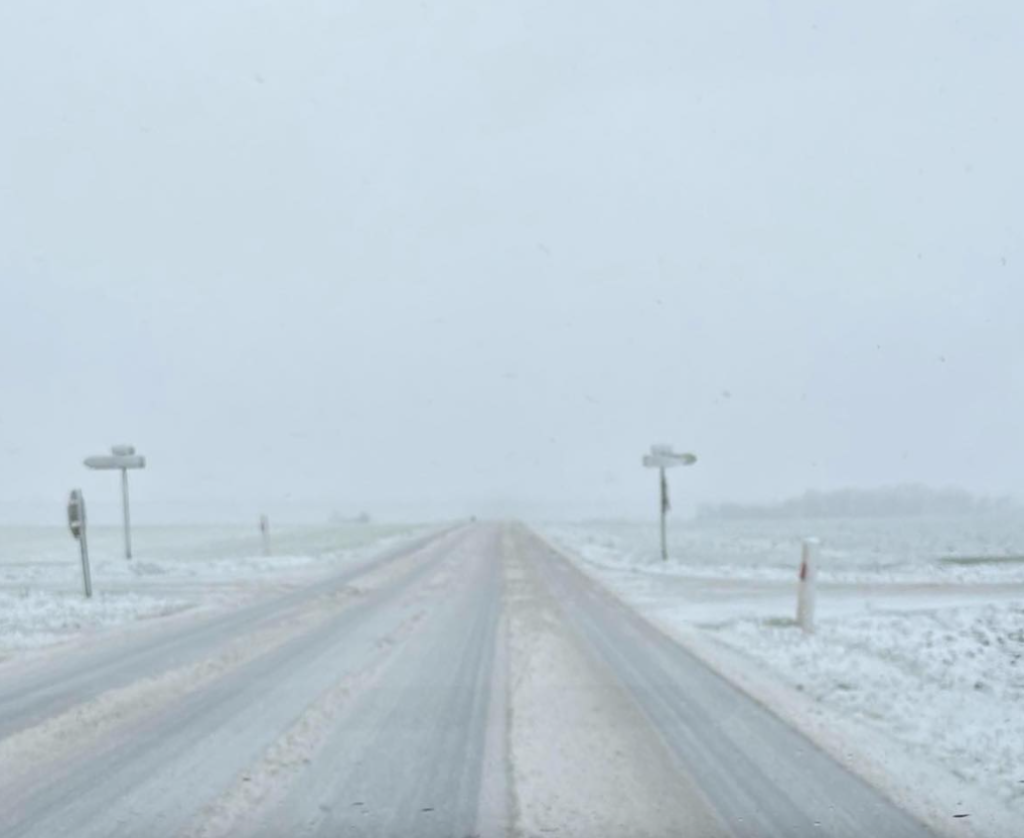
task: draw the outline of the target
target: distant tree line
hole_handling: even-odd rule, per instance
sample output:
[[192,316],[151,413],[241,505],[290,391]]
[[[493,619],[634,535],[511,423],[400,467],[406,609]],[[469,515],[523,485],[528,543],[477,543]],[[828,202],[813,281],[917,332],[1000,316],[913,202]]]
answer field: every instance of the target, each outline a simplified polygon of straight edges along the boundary
[[1010,498],[977,496],[963,489],[954,487],[937,489],[915,484],[867,489],[848,488],[831,491],[808,491],[797,497],[771,504],[718,503],[698,505],[697,517],[703,519],[853,517],[897,517],[983,514],[1013,510],[1020,507]]

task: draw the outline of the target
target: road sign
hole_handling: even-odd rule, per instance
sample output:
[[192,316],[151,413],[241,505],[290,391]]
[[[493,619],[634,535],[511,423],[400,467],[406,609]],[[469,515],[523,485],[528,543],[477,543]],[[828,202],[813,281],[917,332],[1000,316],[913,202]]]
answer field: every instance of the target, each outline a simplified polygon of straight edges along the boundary
[[644,467],[659,469],[660,481],[660,512],[661,550],[663,560],[667,560],[667,548],[666,515],[670,508],[667,479],[665,474],[665,470],[672,467],[693,465],[697,460],[695,455],[688,453],[677,453],[673,451],[670,445],[660,444],[651,446],[651,453],[644,456],[642,462]]
[[694,464],[697,460],[695,455],[687,453],[678,453],[668,452],[664,453],[651,454],[643,456],[643,466],[651,468],[669,468],[677,466],[688,466]]
[[122,487],[125,551],[126,558],[132,559],[131,545],[127,471],[131,469],[141,469],[145,467],[146,463],[144,456],[136,455],[134,446],[128,445],[116,445],[111,448],[112,454],[85,458],[84,462],[87,467],[100,470],[120,470],[122,477]]
[[80,547],[85,596],[91,599],[92,593],[91,577],[88,554],[86,524],[86,515],[84,498],[80,490],[76,489],[70,493],[67,510],[69,526],[74,537],[78,540]]
[[74,538],[78,540],[84,525],[84,505],[80,490],[73,490],[69,498],[67,508],[68,521],[70,530]]
[[120,455],[114,454],[89,457],[84,460],[84,464],[89,468],[101,470],[111,470],[140,469],[145,467],[145,457],[136,455]]

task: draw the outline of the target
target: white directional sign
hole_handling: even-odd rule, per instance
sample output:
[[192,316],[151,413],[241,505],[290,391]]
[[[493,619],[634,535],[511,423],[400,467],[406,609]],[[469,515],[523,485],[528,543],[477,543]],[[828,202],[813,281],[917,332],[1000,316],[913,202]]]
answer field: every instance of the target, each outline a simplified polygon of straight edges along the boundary
[[660,469],[660,482],[661,544],[662,559],[667,560],[668,555],[667,548],[666,515],[670,508],[667,479],[665,473],[666,469],[678,466],[690,466],[697,462],[696,456],[690,453],[675,453],[669,444],[651,445],[651,453],[644,456],[642,462],[644,467]]
[[135,448],[131,445],[116,445],[111,447],[111,455],[92,456],[85,459],[84,464],[90,468],[100,470],[120,470],[122,474],[122,490],[125,549],[126,558],[131,559],[131,544],[127,470],[145,468],[146,462],[145,457],[135,454]]
[[90,468],[102,470],[140,469],[145,467],[145,457],[137,455],[105,455],[89,457],[84,460],[84,464]]
[[696,455],[685,453],[661,452],[643,456],[643,466],[651,468],[669,468],[677,466],[688,466],[694,464],[697,460]]

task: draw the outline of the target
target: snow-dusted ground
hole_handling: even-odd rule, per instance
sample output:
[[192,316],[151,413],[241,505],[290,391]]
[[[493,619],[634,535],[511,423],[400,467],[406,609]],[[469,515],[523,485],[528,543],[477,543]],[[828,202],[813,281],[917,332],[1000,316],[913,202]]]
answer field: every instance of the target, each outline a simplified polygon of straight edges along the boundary
[[730,645],[760,659],[814,699],[904,742],[912,754],[936,760],[966,780],[987,787],[1024,813],[1024,595],[1017,603],[872,614],[823,621],[814,635],[807,637],[786,620],[737,620],[720,629],[717,635]]
[[14,651],[36,649],[96,631],[197,608],[232,604],[272,589],[297,584],[411,536],[419,528],[409,525],[341,525],[326,527],[284,527],[273,531],[272,555],[264,556],[256,527],[138,527],[133,529],[133,560],[124,559],[121,528],[90,527],[89,546],[94,598],[84,599],[79,547],[64,527],[0,528],[0,659]]
[[[670,534],[674,559],[659,560],[657,525],[619,522],[545,526],[544,534],[627,601],[670,629],[701,638],[707,647],[724,644],[761,675],[753,684],[777,682],[804,695],[823,712],[899,744],[907,763],[938,766],[962,783],[997,798],[1024,815],[1024,579],[1024,520],[1004,517],[944,520],[743,521],[675,523]],[[802,538],[813,534],[823,540],[816,633],[806,637],[794,623],[796,575]]]
[[657,522],[597,522],[574,525],[553,525],[545,528],[553,537],[569,545],[590,564],[678,576],[790,582],[799,559],[801,540],[813,536],[822,539],[821,580],[835,582],[975,583],[1024,581],[1024,516],[999,515],[955,518],[696,521],[670,524],[670,561],[662,563]]

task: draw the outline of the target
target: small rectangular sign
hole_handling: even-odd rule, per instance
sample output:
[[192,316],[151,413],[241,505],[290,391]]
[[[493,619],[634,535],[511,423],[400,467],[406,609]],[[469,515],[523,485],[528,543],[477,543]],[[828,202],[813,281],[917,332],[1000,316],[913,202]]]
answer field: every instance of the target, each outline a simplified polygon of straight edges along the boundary
[[690,454],[674,454],[667,454],[645,455],[643,459],[643,466],[650,468],[669,468],[682,465],[691,465],[696,462],[696,458]]
[[67,511],[69,527],[74,538],[79,539],[84,522],[85,516],[84,500],[80,491],[76,489],[71,492],[68,502]]
[[85,458],[84,463],[87,467],[95,469],[108,469],[112,470],[129,469],[139,469],[145,467],[145,457],[138,455],[123,456],[111,455],[104,455]]

